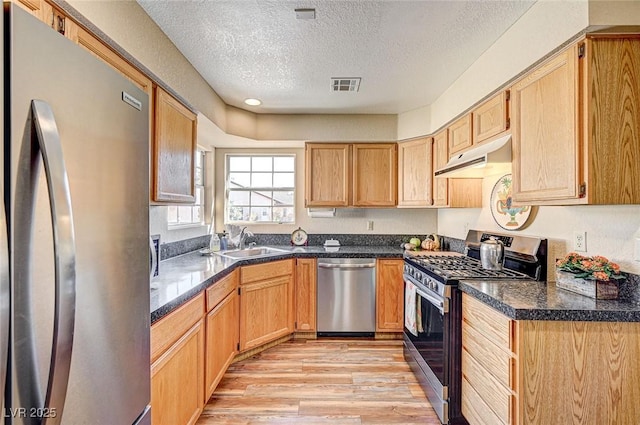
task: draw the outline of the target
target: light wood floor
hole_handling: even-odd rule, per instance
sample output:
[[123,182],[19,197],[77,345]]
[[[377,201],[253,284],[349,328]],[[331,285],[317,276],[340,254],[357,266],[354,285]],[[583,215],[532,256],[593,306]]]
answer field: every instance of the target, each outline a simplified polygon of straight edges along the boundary
[[231,365],[206,407],[196,425],[241,424],[420,424],[439,425],[440,422],[403,358],[401,341],[343,340],[326,340],[290,341],[267,350],[253,357]]

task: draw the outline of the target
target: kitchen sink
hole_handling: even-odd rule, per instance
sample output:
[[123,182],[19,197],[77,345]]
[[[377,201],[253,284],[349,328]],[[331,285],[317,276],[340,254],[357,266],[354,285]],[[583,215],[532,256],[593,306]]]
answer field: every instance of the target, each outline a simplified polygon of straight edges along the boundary
[[287,251],[282,249],[267,247],[252,247],[252,248],[223,251],[218,254],[230,258],[238,259],[259,257],[272,255],[286,253]]

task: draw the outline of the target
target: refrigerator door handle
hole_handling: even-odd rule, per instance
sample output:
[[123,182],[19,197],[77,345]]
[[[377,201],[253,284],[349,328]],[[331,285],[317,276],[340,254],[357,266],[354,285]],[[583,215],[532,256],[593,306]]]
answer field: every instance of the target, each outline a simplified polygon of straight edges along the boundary
[[157,265],[158,258],[157,257],[154,243],[152,238],[150,236],[149,239],[149,245],[151,256],[150,277],[150,279],[152,279],[154,275]]
[[8,241],[7,230],[7,223],[4,202],[0,199],[0,412],[5,412],[4,403],[5,385],[7,373],[9,340],[10,304],[10,290]]
[[55,265],[55,313],[50,367],[44,406],[45,411],[56,412],[55,417],[45,418],[42,424],[59,424],[61,419],[66,397],[71,361],[75,321],[76,279],[76,256],[74,227],[69,183],[59,135],[54,115],[48,103],[40,100],[32,100],[32,116],[46,175],[52,219]]

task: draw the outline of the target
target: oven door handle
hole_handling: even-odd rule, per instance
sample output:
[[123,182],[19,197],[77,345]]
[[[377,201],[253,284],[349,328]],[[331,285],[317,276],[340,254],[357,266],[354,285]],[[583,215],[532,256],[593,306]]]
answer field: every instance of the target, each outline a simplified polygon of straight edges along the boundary
[[441,314],[446,314],[449,310],[449,304],[447,298],[439,299],[420,290],[421,289],[416,289],[416,293],[427,300],[439,310]]

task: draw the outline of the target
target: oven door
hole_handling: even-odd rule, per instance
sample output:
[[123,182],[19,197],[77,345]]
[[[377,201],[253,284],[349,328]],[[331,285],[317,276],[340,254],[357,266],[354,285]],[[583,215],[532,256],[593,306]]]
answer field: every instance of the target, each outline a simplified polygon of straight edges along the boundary
[[427,288],[409,276],[405,275],[405,293],[407,289],[406,281],[410,282],[416,286],[415,305],[405,305],[405,308],[416,308],[416,325],[415,334],[405,326],[404,331],[404,350],[405,358],[411,367],[426,395],[443,424],[447,424],[449,420],[448,393],[448,378],[449,370],[447,323],[449,319],[447,300]]

